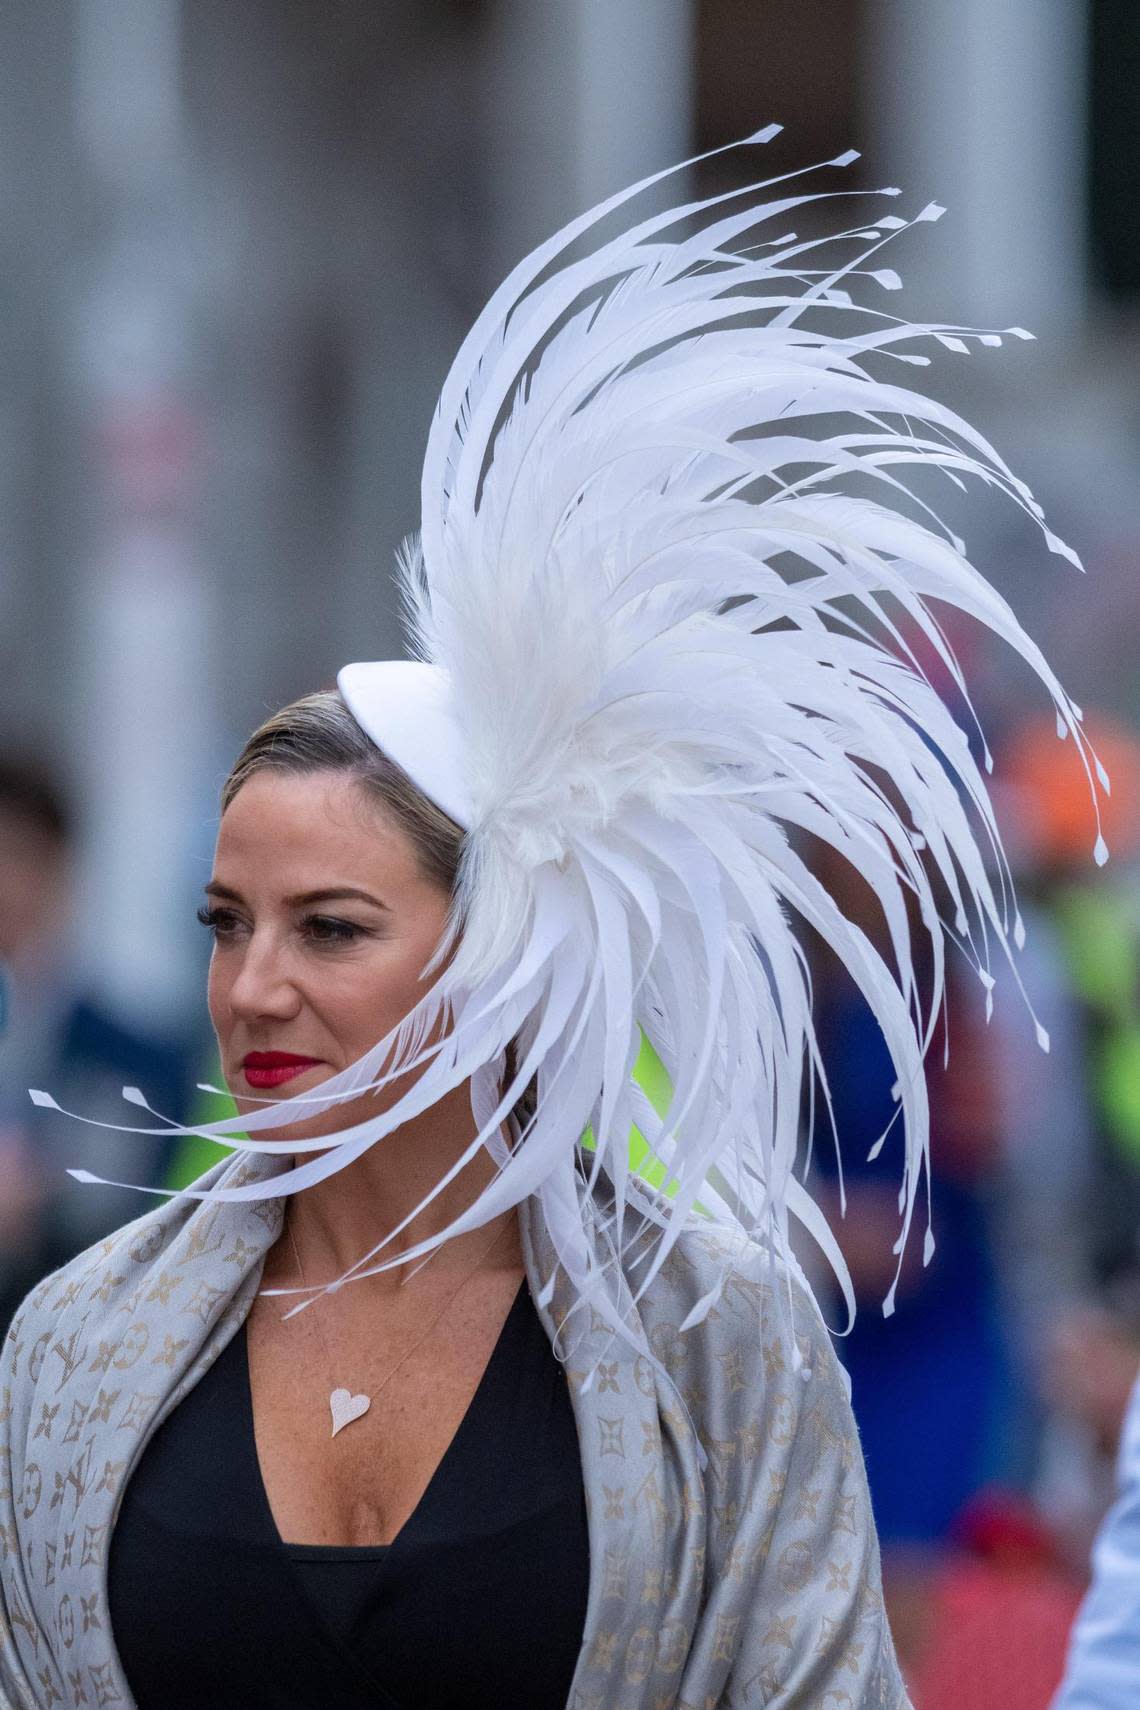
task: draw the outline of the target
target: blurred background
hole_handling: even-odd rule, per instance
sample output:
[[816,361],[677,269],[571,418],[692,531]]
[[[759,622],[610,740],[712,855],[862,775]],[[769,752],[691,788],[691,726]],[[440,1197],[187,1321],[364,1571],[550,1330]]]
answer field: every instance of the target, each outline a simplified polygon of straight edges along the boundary
[[[881,1318],[897,1218],[892,1157],[850,1176],[843,1238],[863,1303],[858,1327],[844,1345],[885,1552],[895,1630],[919,1709],[1044,1706],[1056,1681],[1092,1535],[1109,1498],[1120,1418],[1140,1357],[1140,822],[1140,221],[1140,7],[1131,0],[242,0],[8,0],[0,12],[0,749],[0,1300],[6,1313],[36,1276],[143,1206],[134,1193],[63,1185],[68,1163],[137,1181],[172,1179],[158,1144],[83,1129],[27,1101],[31,1085],[94,1117],[122,1119],[121,1086],[140,1084],[158,1110],[185,1117],[213,1067],[202,994],[207,949],[193,913],[210,864],[219,784],[247,732],[279,704],[331,682],[341,662],[400,650],[389,571],[395,546],[418,522],[418,467],[433,401],[461,335],[506,267],[572,213],[641,174],[779,119],[787,129],[766,151],[722,154],[691,175],[704,192],[861,148],[843,186],[901,185],[905,213],[937,198],[950,212],[894,246],[909,318],[1032,328],[1040,340],[939,362],[930,384],[994,440],[1086,563],[1087,578],[1048,552],[1022,519],[973,500],[966,522],[970,550],[1019,610],[1083,708],[1113,780],[1107,869],[1094,868],[1087,796],[1025,675],[966,631],[953,637],[974,677],[1029,935],[1021,972],[1053,1047],[1045,1057],[1011,980],[987,1028],[970,990],[952,990],[949,1068],[933,1053],[936,1258],[927,1270],[908,1263],[894,1319]],[[891,1076],[839,968],[817,970],[841,1134],[856,1158],[880,1129]]]

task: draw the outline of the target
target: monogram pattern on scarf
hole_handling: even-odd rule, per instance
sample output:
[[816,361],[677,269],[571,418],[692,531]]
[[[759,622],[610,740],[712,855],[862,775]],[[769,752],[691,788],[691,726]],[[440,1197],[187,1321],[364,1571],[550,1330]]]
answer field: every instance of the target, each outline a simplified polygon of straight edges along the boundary
[[[645,1297],[627,1312],[640,1318],[651,1359],[574,1296],[552,1250],[537,1199],[519,1208],[527,1273],[535,1301],[553,1274],[554,1292],[539,1314],[565,1365],[579,1434],[591,1543],[591,1575],[585,1631],[568,1710],[747,1710],[766,1705],[833,1710],[899,1710],[907,1704],[883,1613],[877,1548],[854,1423],[830,1340],[805,1289],[757,1248],[698,1228],[684,1235]],[[17,1710],[133,1710],[133,1699],[115,1649],[106,1594],[110,1540],[126,1482],[153,1432],[208,1368],[243,1322],[258,1287],[264,1255],[281,1230],[282,1202],[257,1200],[209,1206],[180,1200],[161,1206],[41,1283],[12,1322],[0,1362],[0,1704]],[[678,1328],[728,1257],[736,1267],[705,1323],[683,1334]],[[226,1161],[210,1177],[231,1186],[262,1179],[281,1165],[258,1158]]]

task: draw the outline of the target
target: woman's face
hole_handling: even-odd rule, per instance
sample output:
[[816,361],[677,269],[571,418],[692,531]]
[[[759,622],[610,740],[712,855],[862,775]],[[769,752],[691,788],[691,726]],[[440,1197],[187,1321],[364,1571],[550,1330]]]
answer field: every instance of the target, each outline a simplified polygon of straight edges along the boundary
[[[422,874],[409,839],[357,781],[332,771],[298,776],[263,769],[246,781],[222,816],[205,914],[215,939],[209,973],[208,1005],[219,1046],[224,1077],[241,1113],[256,1109],[267,1099],[303,1093],[354,1063],[404,1018],[427,988],[421,976],[445,929],[449,899],[441,888]],[[391,1104],[402,1086],[347,1102],[278,1132],[298,1139],[338,1130]]]

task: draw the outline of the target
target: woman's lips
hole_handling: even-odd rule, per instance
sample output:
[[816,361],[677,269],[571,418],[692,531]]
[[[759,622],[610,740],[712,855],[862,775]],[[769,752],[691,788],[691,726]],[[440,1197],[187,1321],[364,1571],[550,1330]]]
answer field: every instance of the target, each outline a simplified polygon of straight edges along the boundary
[[242,1066],[245,1077],[251,1087],[262,1089],[279,1086],[318,1064],[320,1060],[295,1056],[284,1053],[254,1053],[247,1054]]

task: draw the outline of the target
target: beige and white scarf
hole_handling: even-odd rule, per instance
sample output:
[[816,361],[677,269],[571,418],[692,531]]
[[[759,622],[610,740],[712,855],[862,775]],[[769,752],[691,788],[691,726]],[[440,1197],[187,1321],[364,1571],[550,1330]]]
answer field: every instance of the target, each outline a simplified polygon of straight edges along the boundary
[[[777,1705],[789,1710],[896,1710],[907,1705],[883,1609],[878,1553],[860,1450],[838,1363],[810,1294],[783,1272],[776,1297],[768,1255],[742,1244],[718,1304],[700,1326],[682,1333],[679,1327],[722,1270],[729,1238],[716,1229],[688,1231],[637,1307],[656,1365],[573,1300],[533,1199],[520,1208],[526,1270],[535,1303],[554,1272],[554,1295],[538,1309],[546,1331],[565,1358],[582,1454],[591,1554],[588,1608],[569,1710],[708,1710]],[[126,1483],[154,1430],[195,1384],[242,1324],[258,1287],[264,1256],[281,1231],[282,1199],[218,1205],[172,1200],[85,1253],[36,1288],[11,1326],[0,1364],[0,1691],[3,1710],[129,1710],[134,1701],[115,1647],[107,1595],[109,1542]],[[218,1165],[212,1179],[231,1183],[272,1173],[280,1161],[248,1159]]]

